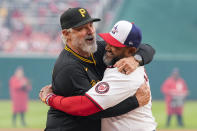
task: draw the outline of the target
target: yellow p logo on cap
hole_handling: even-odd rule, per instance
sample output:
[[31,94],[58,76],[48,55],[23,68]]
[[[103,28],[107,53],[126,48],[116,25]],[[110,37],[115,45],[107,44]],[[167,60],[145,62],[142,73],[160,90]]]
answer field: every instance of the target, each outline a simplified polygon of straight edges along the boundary
[[81,8],[80,10],[79,8],[79,11],[83,18],[84,17],[85,17],[86,10]]

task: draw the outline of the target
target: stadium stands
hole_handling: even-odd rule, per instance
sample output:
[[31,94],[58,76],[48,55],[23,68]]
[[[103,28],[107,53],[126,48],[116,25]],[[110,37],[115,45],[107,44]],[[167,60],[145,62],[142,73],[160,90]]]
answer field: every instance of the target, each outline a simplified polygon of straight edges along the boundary
[[[0,0],[0,26],[1,30],[0,35],[0,52],[8,54],[36,54],[34,53],[41,54],[50,54],[57,55],[61,50],[63,45],[62,45],[60,37],[60,33],[61,29],[59,25],[59,17],[62,12],[67,9],[71,7],[82,7],[86,8],[90,12],[92,16],[96,17],[100,17],[103,21],[98,25],[98,30],[102,30],[104,24],[109,25],[108,23],[112,18],[112,13],[110,13],[113,8],[109,8],[114,1],[112,0],[104,1],[106,0],[46,0]],[[119,4],[122,0],[116,0],[116,3]]]

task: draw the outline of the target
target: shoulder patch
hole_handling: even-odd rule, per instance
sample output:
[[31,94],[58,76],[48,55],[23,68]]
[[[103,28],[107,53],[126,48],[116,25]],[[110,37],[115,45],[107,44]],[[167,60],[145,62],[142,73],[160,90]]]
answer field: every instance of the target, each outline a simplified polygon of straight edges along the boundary
[[96,86],[95,91],[100,94],[103,94],[108,92],[109,90],[109,84],[106,82],[102,82],[100,83]]

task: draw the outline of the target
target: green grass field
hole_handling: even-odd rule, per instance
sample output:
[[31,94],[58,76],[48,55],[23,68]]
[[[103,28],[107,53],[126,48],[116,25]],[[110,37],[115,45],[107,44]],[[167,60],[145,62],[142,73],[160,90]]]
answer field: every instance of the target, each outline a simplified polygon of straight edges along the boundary
[[[171,124],[170,128],[166,128],[165,125],[167,116],[166,115],[165,109],[165,105],[163,101],[153,101],[152,109],[154,117],[155,117],[156,121],[158,124],[157,129],[180,129],[177,125],[176,117],[174,116],[172,117]],[[197,131],[197,101],[188,101],[185,103],[184,110],[184,115],[183,113],[184,122],[185,126],[184,129],[196,129]]]
[[[39,128],[43,129],[45,127],[47,110],[48,110],[49,107],[39,101],[30,101],[29,105],[29,109],[26,115],[27,127],[28,128]],[[185,125],[184,129],[196,129],[197,131],[197,102],[195,101],[190,101],[185,103],[184,116],[184,121]],[[0,115],[0,128],[13,128],[11,122],[11,102],[9,101],[0,101],[0,110],[1,108]],[[166,129],[165,125],[166,117],[165,110],[165,106],[163,101],[153,101],[153,105],[152,110],[153,110],[153,114],[155,117],[158,124],[158,128],[156,129]],[[171,127],[167,129],[181,129],[176,126],[176,120],[174,116],[172,119]],[[22,128],[22,127],[19,122],[19,117],[17,123],[17,128]]]
[[[28,113],[27,111],[26,116],[27,128],[43,128],[45,127],[47,111],[49,107],[44,104],[40,101],[30,101],[28,109]],[[12,127],[11,116],[12,118],[11,102],[9,101],[0,101],[1,112],[0,113],[0,128],[14,128]],[[22,126],[20,124],[20,119],[18,116],[17,121],[17,128],[22,128]]]

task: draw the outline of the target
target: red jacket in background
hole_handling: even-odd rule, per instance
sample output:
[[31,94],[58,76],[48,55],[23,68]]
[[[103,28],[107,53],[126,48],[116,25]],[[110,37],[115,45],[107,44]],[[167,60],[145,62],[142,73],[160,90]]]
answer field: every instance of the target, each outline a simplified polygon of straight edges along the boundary
[[10,88],[10,95],[12,102],[13,108],[12,108],[14,113],[23,112],[27,111],[28,95],[28,93],[31,89],[31,87],[29,83],[27,78],[25,77],[24,77],[20,79],[15,76],[12,76],[9,82]]
[[162,91],[165,97],[165,101],[167,106],[166,105],[167,110],[167,114],[169,115],[173,114],[177,114],[181,115],[183,111],[183,101],[184,99],[187,95],[188,91],[187,86],[185,82],[182,78],[178,78],[176,81],[173,77],[169,77],[163,84],[162,87]]

